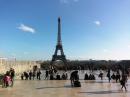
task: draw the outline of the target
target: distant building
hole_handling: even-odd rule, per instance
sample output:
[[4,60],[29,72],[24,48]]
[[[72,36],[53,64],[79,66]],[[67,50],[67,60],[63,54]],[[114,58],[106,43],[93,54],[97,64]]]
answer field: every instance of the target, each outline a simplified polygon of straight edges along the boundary
[[9,58],[4,58],[0,57],[0,74],[3,73],[4,73],[8,70],[10,70],[10,68],[16,69],[15,70],[16,74],[20,74],[24,72],[24,71],[28,71],[33,70],[34,67],[40,68],[40,64],[38,62],[34,61],[20,61],[15,59],[17,58],[7,59]]

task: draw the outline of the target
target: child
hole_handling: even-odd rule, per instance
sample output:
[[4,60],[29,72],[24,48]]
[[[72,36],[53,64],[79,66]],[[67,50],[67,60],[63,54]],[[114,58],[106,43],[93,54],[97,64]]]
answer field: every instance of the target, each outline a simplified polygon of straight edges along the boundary
[[7,87],[11,84],[9,83],[12,83],[12,80],[10,76],[9,77],[9,72],[7,71],[3,78],[3,87]]

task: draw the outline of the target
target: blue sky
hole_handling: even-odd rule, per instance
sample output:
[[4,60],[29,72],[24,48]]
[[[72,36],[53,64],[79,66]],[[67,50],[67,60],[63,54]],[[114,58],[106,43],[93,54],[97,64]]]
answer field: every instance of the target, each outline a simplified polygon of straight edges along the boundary
[[107,60],[112,59],[117,60],[126,59],[130,59],[130,9],[130,0],[0,0],[0,40],[1,38],[0,45],[0,57],[14,58],[21,60],[50,60],[54,53],[55,47],[57,40],[57,19],[60,15],[62,23],[62,40],[65,56],[66,54],[67,59],[105,59]]

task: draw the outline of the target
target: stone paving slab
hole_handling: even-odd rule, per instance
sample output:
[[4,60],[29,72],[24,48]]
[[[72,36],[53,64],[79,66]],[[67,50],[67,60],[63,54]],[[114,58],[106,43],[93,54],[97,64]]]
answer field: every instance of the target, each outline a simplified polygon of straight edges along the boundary
[[74,88],[73,89],[70,85],[70,81],[68,80],[43,80],[39,81],[39,80],[26,81],[16,80],[14,84],[14,87],[2,88],[0,86],[0,97],[97,97],[130,97],[130,87],[129,89],[130,82],[128,82],[128,87],[127,85],[128,90],[127,92],[123,91],[121,91],[121,87],[119,83],[114,83],[116,82],[109,83],[105,81],[88,81],[80,80],[81,82],[82,87]]

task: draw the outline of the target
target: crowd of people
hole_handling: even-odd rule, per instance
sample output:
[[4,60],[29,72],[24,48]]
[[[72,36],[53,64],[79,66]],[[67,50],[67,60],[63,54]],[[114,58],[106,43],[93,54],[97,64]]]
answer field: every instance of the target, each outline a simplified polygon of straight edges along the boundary
[[[56,70],[47,70],[45,71],[45,75],[44,79],[49,80],[49,79],[52,80],[66,80],[68,77],[67,73],[63,73],[61,76]],[[21,75],[21,80],[32,80],[36,79],[41,80],[41,74],[42,74],[40,70],[36,71],[23,72]]]
[[123,89],[124,88],[127,92],[126,84],[128,80],[128,76],[129,74],[123,71],[121,75],[119,71],[116,72],[116,74],[112,73],[114,74],[110,75],[110,71],[108,70],[107,76],[110,83],[111,79],[116,81],[116,84],[118,81],[121,85],[122,86],[121,89]]
[[[67,80],[67,79],[71,81],[71,86],[78,87],[82,86],[81,85],[79,79],[79,75],[78,70],[75,70],[70,73],[70,78],[68,78],[68,75],[67,71],[62,73],[63,74],[59,73],[56,69],[52,69],[48,70],[45,70],[44,75],[45,75],[43,79],[48,80]],[[123,89],[127,90],[126,85],[128,78],[128,74],[123,72],[121,74],[118,69],[115,74],[115,72],[111,72],[111,70],[108,70],[106,76],[101,70],[100,73],[99,72],[98,76],[102,81],[103,79],[103,78],[105,75],[108,79],[109,84],[112,81],[110,80],[115,80],[116,84],[117,82],[121,84],[121,89],[125,88]],[[6,72],[7,73],[3,76],[2,83],[2,87],[14,86],[13,85],[14,81],[15,71],[12,67],[10,70]],[[41,76],[42,72],[41,73],[40,69],[33,71],[30,70],[29,72],[23,72],[21,75],[21,80],[33,80],[38,79],[36,80],[41,80]],[[95,74],[93,73],[88,74],[87,71],[84,75],[84,80],[96,80]]]
[[36,71],[33,71],[32,73],[31,69],[29,72],[26,72],[26,71],[21,74],[21,79],[24,80],[34,80],[36,78],[39,80],[41,80],[41,71],[40,70]]
[[[109,69],[106,76],[107,78],[108,76],[108,80],[110,84],[111,80],[115,80],[116,82],[117,84],[117,82],[121,84],[121,89],[122,91],[124,87],[125,91],[127,91],[126,84],[128,80],[128,74],[124,72],[121,73],[121,75],[119,71],[116,72],[116,75],[114,72],[111,76],[111,73]],[[71,85],[76,87],[80,87],[81,85],[79,81],[79,77],[77,69],[76,71],[73,71],[70,76],[71,84]],[[90,73],[89,75],[86,73],[85,72],[84,79],[85,80],[96,80],[96,79],[95,75]],[[98,76],[100,78],[101,78],[102,81],[104,76],[103,72],[100,72]]]
[[[67,80],[67,79],[71,80],[71,85],[74,86],[81,86],[80,82],[79,81],[79,77],[78,70],[76,70],[72,72],[71,71],[70,78],[68,78],[68,74],[67,72],[59,73],[58,72],[56,69],[52,69],[50,70],[45,70],[45,75],[43,79],[48,80]],[[127,79],[128,75],[129,74],[123,73],[121,75],[119,71],[118,71],[115,73],[111,73],[110,69],[109,71],[108,69],[106,77],[107,77],[110,84],[111,80],[115,80],[115,82],[119,82],[120,83],[122,87],[121,89],[125,88],[123,89],[128,90],[126,89],[126,85],[128,78]],[[25,72],[21,75],[21,79],[24,80],[32,80],[36,79],[41,80],[41,71],[39,70],[37,71],[33,71]],[[89,74],[85,73],[84,76],[84,80],[96,80],[96,78],[94,74],[92,73]],[[103,79],[103,78],[105,75],[101,70],[98,76],[102,81]]]
[[96,79],[94,75],[95,74],[89,74],[89,75],[86,73],[85,72],[84,80],[95,80]]

